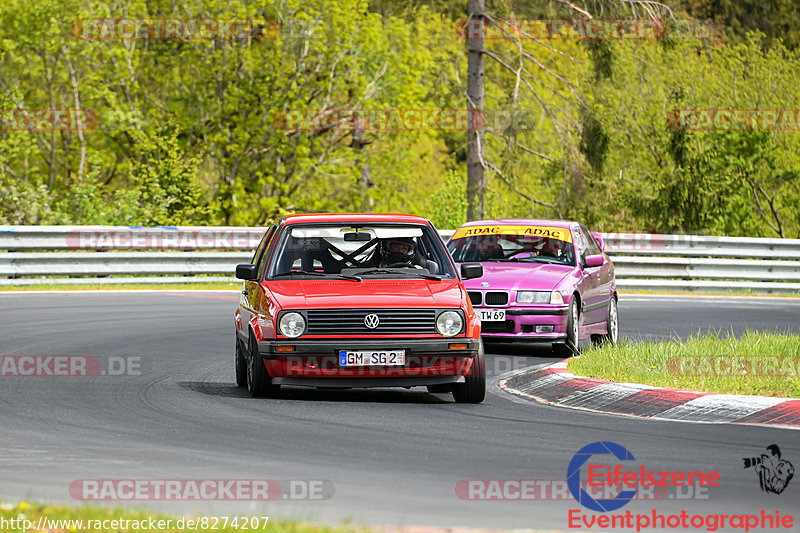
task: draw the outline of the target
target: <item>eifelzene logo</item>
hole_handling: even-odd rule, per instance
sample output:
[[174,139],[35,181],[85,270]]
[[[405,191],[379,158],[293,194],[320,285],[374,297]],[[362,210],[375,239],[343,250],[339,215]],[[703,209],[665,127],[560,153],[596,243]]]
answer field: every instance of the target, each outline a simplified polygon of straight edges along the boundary
[[789,461],[782,459],[782,455],[778,444],[772,444],[766,447],[769,454],[763,454],[759,457],[755,457],[743,458],[744,465],[744,469],[753,468],[758,476],[761,490],[768,493],[777,494],[781,494],[786,488],[793,477],[794,473],[794,467]]

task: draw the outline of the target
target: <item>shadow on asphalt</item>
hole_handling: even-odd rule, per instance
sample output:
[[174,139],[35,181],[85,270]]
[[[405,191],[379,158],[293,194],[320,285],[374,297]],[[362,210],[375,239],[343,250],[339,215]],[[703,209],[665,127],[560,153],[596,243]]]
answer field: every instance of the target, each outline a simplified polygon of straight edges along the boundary
[[[431,394],[421,388],[406,390],[400,388],[382,389],[332,389],[283,386],[277,400],[292,400],[338,402],[391,403],[436,404],[453,403],[452,397],[449,393],[445,394]],[[206,382],[179,382],[178,385],[183,389],[212,396],[235,398],[257,401],[269,401],[269,398],[252,398],[245,388],[240,388],[232,383]]]
[[[277,400],[292,400],[316,402],[324,402],[434,404],[455,403],[450,393],[429,393],[421,386],[409,390],[401,388],[343,389],[333,389],[283,386]],[[487,374],[489,378],[533,365],[552,362],[561,359],[553,355],[549,344],[515,342],[511,343],[507,342],[495,343],[489,342],[485,344]],[[269,401],[270,399],[251,398],[246,389],[238,387],[233,382],[178,382],[179,386],[186,390],[215,397],[238,398],[255,401]]]
[[484,346],[486,353],[492,354],[509,355],[532,357],[557,358],[559,357],[553,353],[550,343],[543,344],[541,343],[523,342],[518,341],[512,342],[505,342],[487,341],[484,337]]

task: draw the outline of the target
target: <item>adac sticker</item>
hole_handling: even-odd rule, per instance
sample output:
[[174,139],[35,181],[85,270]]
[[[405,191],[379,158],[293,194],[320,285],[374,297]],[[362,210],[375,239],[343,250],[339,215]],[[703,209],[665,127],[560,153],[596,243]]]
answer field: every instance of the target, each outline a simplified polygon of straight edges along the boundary
[[255,316],[250,319],[250,325],[252,326],[257,342],[263,340],[263,333],[260,324]]
[[544,237],[554,238],[566,242],[572,242],[571,232],[566,228],[538,226],[510,225],[487,225],[483,226],[468,226],[459,228],[451,239],[457,239],[475,236],[490,235],[514,235]]

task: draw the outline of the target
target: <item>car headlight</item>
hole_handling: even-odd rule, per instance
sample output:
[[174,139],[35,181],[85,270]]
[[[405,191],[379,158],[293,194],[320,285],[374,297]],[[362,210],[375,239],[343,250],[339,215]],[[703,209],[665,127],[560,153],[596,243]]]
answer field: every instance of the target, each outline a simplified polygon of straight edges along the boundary
[[550,296],[550,303],[553,304],[563,304],[564,302],[563,298],[560,292],[556,291],[552,291],[551,295]]
[[436,321],[436,326],[438,330],[443,336],[450,337],[454,336],[461,332],[463,325],[463,320],[459,312],[453,311],[445,311],[439,315]]
[[542,291],[518,291],[516,298],[517,303],[550,303],[551,299],[551,293]]
[[303,334],[305,330],[306,324],[304,317],[300,314],[295,312],[284,313],[280,320],[279,325],[281,333],[285,336],[291,338],[296,338]]

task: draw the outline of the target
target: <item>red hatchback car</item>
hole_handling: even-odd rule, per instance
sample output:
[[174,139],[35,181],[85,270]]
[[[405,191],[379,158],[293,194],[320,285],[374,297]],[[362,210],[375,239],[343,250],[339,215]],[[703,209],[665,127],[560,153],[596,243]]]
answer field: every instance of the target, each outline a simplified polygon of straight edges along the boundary
[[399,387],[427,386],[430,392],[451,392],[458,403],[480,403],[485,397],[485,364],[479,322],[461,280],[482,276],[481,264],[462,263],[459,274],[434,226],[425,218],[407,215],[353,214],[289,215],[268,228],[250,263],[236,266],[237,278],[244,280],[241,299],[235,314],[236,342],[235,368],[237,385],[246,386],[252,396],[277,396],[282,385],[334,388]]

